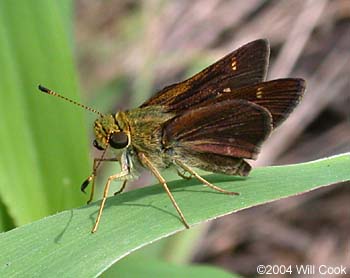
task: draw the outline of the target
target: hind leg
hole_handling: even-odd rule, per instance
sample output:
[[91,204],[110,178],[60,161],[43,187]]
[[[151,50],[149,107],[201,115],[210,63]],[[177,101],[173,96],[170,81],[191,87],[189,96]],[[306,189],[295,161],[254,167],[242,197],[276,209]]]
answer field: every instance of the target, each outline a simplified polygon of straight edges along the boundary
[[188,166],[182,162],[178,160],[175,160],[175,163],[187,172],[188,172],[204,184],[216,191],[226,194],[233,195],[238,195],[240,194],[236,192],[228,191],[212,184],[203,178],[192,169]]

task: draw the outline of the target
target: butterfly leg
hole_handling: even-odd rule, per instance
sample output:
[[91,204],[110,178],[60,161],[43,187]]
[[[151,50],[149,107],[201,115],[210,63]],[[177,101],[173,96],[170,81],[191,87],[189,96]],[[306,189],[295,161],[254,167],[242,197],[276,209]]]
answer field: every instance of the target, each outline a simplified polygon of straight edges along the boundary
[[146,165],[151,171],[155,176],[163,187],[170,199],[173,205],[177,211],[184,225],[188,230],[190,227],[184,216],[184,215],[175,200],[167,185],[165,180],[157,169],[147,157],[142,153],[140,153],[139,156],[144,165]]
[[113,158],[109,158],[105,159],[95,158],[93,164],[93,172],[83,183],[81,187],[81,191],[84,192],[85,192],[86,187],[88,186],[91,181],[92,183],[92,185],[89,200],[88,198],[87,204],[91,203],[92,199],[93,200],[95,185],[95,180],[96,174],[95,169],[97,169],[96,165],[99,163],[106,161],[118,161],[117,159]]
[[195,171],[185,164],[178,160],[175,160],[175,163],[183,169],[188,172],[195,177],[204,184],[213,189],[214,190],[227,194],[232,195],[239,195],[239,193],[230,191],[228,191],[212,184],[203,178],[195,172]]
[[187,177],[186,172],[186,171],[181,172],[178,168],[177,171],[177,173],[181,178],[186,179],[188,180],[192,178],[192,174],[188,175]]
[[[91,232],[93,233],[96,232],[97,229],[100,221],[103,209],[105,205],[106,200],[108,196],[109,188],[112,181],[116,180],[125,179],[129,174],[128,172],[124,171],[121,172],[115,175],[110,176],[108,179],[104,188],[103,196],[102,200],[95,223]],[[126,184],[126,182],[124,182],[123,185],[123,186],[125,186],[120,189],[124,189]]]
[[115,196],[119,194],[122,193],[126,186],[128,180],[126,178],[123,182],[123,183],[120,189],[114,193],[114,197]]

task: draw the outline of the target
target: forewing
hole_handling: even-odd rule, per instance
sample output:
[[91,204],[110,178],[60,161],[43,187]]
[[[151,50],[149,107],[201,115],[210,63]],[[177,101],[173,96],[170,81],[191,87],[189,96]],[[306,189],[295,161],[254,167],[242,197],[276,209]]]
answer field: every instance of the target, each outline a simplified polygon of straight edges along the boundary
[[272,119],[270,114],[267,109],[246,100],[228,100],[187,111],[183,114],[174,119],[169,121],[164,127],[163,142],[166,148],[183,148],[189,151],[203,153],[210,153],[233,157],[255,159],[259,152],[261,143],[265,140],[272,130]]
[[286,119],[300,101],[305,90],[305,81],[302,79],[295,79],[289,78],[287,79],[280,79],[259,83],[254,85],[236,89],[232,86],[230,80],[227,83],[223,84],[219,90],[216,89],[211,98],[199,104],[199,106],[205,106],[232,99],[242,99],[247,100],[264,107],[271,113],[273,120],[273,126],[276,127]]
[[[249,43],[239,48],[187,80],[166,87],[160,91],[154,96],[144,103],[141,107],[152,105],[160,105],[168,107],[170,110],[183,111],[187,109],[192,105],[198,104],[209,97],[214,92],[218,85],[229,80],[231,88],[238,88],[258,83],[265,80],[268,65],[269,53],[269,45],[267,40],[261,39]],[[191,97],[191,102],[185,101]]]

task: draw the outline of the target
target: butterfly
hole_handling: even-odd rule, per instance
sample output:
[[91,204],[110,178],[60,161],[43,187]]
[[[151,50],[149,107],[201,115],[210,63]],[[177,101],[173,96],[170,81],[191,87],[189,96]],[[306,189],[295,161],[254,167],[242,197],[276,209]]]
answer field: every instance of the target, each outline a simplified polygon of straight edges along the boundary
[[[176,168],[180,176],[186,178],[188,174],[214,190],[227,194],[239,195],[237,192],[228,191],[212,184],[199,175],[193,168],[197,168],[216,173],[231,175],[247,176],[252,168],[245,159],[256,159],[260,151],[260,147],[274,129],[284,121],[299,103],[305,90],[305,80],[298,78],[286,78],[266,81],[270,50],[268,40],[260,39],[251,42],[237,49],[195,75],[181,82],[165,87],[137,108],[110,114],[104,114],[62,96],[40,85],[39,90],[65,99],[99,115],[94,124],[95,139],[92,144],[103,153],[99,158],[95,158],[92,173],[80,187],[83,192],[92,181],[91,195],[88,202],[92,201],[94,193],[95,179],[100,164],[105,161],[118,161],[122,171],[109,177],[105,186],[102,201],[92,233],[97,230],[112,181],[119,180],[123,182],[119,191],[115,195],[121,193],[125,188],[128,181],[135,179],[143,168],[149,169],[164,188],[186,228],[190,227],[160,171],[172,167]],[[113,158],[105,158],[108,149],[112,151]]]

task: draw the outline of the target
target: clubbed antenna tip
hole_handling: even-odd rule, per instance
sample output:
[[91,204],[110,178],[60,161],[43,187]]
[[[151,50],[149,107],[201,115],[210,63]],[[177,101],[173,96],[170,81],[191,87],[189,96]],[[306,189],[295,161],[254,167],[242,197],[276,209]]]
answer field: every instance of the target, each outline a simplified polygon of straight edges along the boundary
[[43,86],[39,84],[38,86],[39,90],[43,92],[48,93],[50,92],[50,90]]

